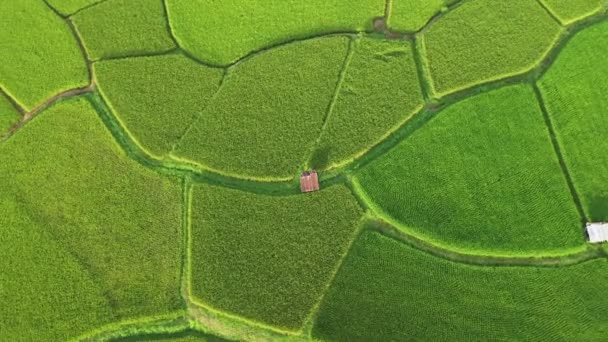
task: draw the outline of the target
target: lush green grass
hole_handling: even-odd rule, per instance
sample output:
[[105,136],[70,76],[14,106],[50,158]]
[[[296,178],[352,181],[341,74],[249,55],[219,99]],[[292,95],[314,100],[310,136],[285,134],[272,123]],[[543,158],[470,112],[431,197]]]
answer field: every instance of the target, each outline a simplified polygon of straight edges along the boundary
[[162,0],[108,0],[84,10],[73,16],[72,20],[81,37],[90,59],[95,60],[111,57],[155,53],[169,50],[176,47],[169,33]]
[[608,150],[608,97],[608,64],[604,61],[608,53],[608,22],[602,22],[586,29],[575,36],[561,52],[560,56],[540,81],[539,86],[556,130],[556,134],[563,152],[565,161],[580,196],[587,216],[593,221],[608,221],[608,155],[604,152]]
[[244,177],[269,178],[290,178],[296,175],[298,169],[306,160],[319,134],[326,112],[334,94],[334,90],[345,58],[349,39],[344,37],[329,37],[309,40],[276,48],[254,57],[231,69],[220,91],[179,145],[175,152],[175,157],[191,160],[215,170]]
[[17,109],[13,105],[5,95],[0,92],[0,136],[4,135],[10,128],[20,120],[21,115]]
[[75,98],[58,103],[41,113],[10,139],[0,145],[0,226],[11,243],[2,241],[0,269],[9,271],[10,288],[0,298],[0,331],[16,336],[32,335],[32,340],[63,340],[49,337],[86,334],[93,325],[99,327],[111,319],[130,319],[173,312],[180,309],[179,279],[181,260],[181,190],[178,181],[164,178],[127,159],[86,99]]
[[100,90],[115,114],[138,142],[153,155],[159,157],[168,153],[207,104],[218,88],[222,75],[222,70],[205,67],[180,54],[132,58],[94,63],[94,73]]
[[417,74],[416,67],[410,43],[401,41],[365,38],[356,41],[353,56],[348,66],[335,104],[320,139],[320,143],[311,161],[314,167],[321,168],[336,166],[349,161],[365,152],[417,111],[421,109],[424,103]]
[[0,1],[0,21],[2,25],[0,32],[0,64],[0,86],[26,110],[30,110],[48,98],[56,94],[69,89],[85,86],[88,81],[86,62],[70,29],[43,1],[35,0],[21,0],[17,1]]
[[464,3],[436,22],[423,34],[421,42],[428,63],[427,68],[430,75],[435,96],[441,96],[482,83],[522,73],[536,66],[553,46],[562,30],[559,26],[536,1],[524,0],[495,1],[491,0],[472,0]]
[[446,5],[445,0],[392,0],[391,3],[390,15],[387,23],[390,29],[396,31],[401,31],[412,32],[420,30],[424,25]]
[[562,0],[540,0],[547,8],[552,13],[559,19],[562,24],[567,25],[596,13],[605,8],[605,1],[601,0],[570,0],[566,1]]
[[358,177],[362,186],[371,199],[385,212],[415,234],[439,244],[472,253],[512,254],[563,253],[582,247],[584,240],[580,219],[555,153],[542,115],[531,87],[520,85],[504,88],[472,97],[447,108],[395,148],[362,170]]
[[64,15],[70,15],[84,8],[105,0],[46,0],[51,6],[59,12]]
[[332,32],[352,32],[372,29],[372,18],[382,16],[384,11],[385,0],[339,0],[335,1],[315,0],[306,1],[292,0],[275,1],[253,0],[234,0],[214,1],[196,0],[190,1],[166,0],[171,24],[176,37],[181,46],[199,58],[209,63],[221,65],[229,64],[250,53],[285,41]]
[[556,268],[514,267],[481,267],[455,263],[434,257],[378,234],[369,231],[362,234],[355,244],[323,302],[314,329],[314,335],[327,340],[342,341],[556,341],[600,341],[606,337],[605,309],[608,305],[608,283],[606,279],[608,265],[605,258],[573,266]]
[[300,328],[313,305],[318,301],[338,262],[352,240],[358,225],[360,210],[356,201],[348,189],[342,186],[336,186],[312,193],[288,196],[267,196],[199,184],[194,189],[192,211],[192,285],[194,298],[215,308],[278,327],[293,330]]

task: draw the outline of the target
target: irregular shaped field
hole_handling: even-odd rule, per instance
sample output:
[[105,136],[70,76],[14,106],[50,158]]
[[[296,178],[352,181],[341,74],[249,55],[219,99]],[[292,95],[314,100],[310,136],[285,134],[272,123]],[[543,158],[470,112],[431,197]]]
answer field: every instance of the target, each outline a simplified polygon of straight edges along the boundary
[[288,0],[273,2],[258,0],[235,0],[213,1],[196,0],[192,1],[166,0],[170,22],[177,40],[182,47],[201,60],[216,65],[228,65],[247,55],[286,41],[335,32],[355,32],[372,29],[372,18],[382,16],[385,4],[384,0],[325,1],[321,0],[302,1]]
[[257,55],[230,69],[222,87],[178,145],[174,153],[177,158],[196,162],[208,168],[224,173],[248,178],[267,179],[289,179],[294,177],[300,166],[304,164],[319,134],[345,60],[350,37],[335,36],[286,45]]
[[183,304],[179,295],[181,190],[174,180],[163,178],[127,159],[111,137],[87,100],[81,97],[57,103],[0,146],[0,183],[3,187],[0,197],[0,226],[7,228],[2,254],[17,253],[0,260],[0,268],[11,273],[6,279],[11,281],[7,294],[1,296],[0,313],[3,335],[18,336],[29,334],[33,340],[63,340],[87,333],[95,326],[99,328],[107,322],[165,314],[179,310]]
[[414,234],[442,245],[475,253],[524,254],[532,252],[563,253],[583,247],[580,218],[559,165],[541,112],[531,87],[521,85],[504,88],[467,99],[444,110],[405,141],[361,171],[357,178],[370,199],[392,220],[396,220]]
[[335,279],[334,284],[322,302],[313,335],[321,340],[360,341],[401,341],[405,340],[462,341],[485,341],[514,340],[518,341],[577,340],[593,341],[603,339],[606,333],[604,312],[608,302],[605,295],[608,291],[608,264],[605,259],[589,261],[582,264],[559,268],[511,267],[481,267],[455,263],[431,256],[373,232],[367,231],[357,240]]
[[222,70],[206,67],[180,54],[131,58],[94,63],[94,73],[100,90],[114,113],[136,141],[150,154],[159,158],[168,154],[197,118],[218,89],[222,76]]
[[361,155],[374,145],[381,141],[412,115],[421,109],[424,103],[410,42],[394,41],[364,37],[356,41],[351,48],[351,56],[345,68],[335,97],[327,115],[326,122],[310,164],[315,168],[324,169],[344,164]]
[[562,29],[540,5],[537,1],[521,0],[500,1],[486,0],[472,0],[465,2],[433,24],[422,36],[421,43],[422,52],[426,59],[428,74],[431,80],[432,89],[435,96],[439,97],[480,84],[525,72],[538,65],[556,43]]
[[555,129],[555,133],[562,149],[565,163],[570,171],[576,189],[580,195],[585,212],[591,221],[608,221],[608,155],[602,151],[608,151],[608,99],[605,95],[608,91],[608,66],[605,62],[605,57],[608,53],[608,23],[603,22],[590,27],[576,35],[563,50],[556,61],[539,82],[539,86]]
[[10,128],[20,120],[21,115],[17,109],[13,105],[5,95],[0,92],[0,137],[7,133]]
[[345,253],[357,230],[360,212],[357,202],[347,188],[338,186],[303,196],[275,196],[257,195],[239,191],[201,185],[194,188],[192,211],[192,275],[193,297],[217,309],[288,330],[298,330],[321,295],[341,257]]
[[446,0],[390,0],[390,14],[387,21],[387,24],[390,29],[394,31],[407,32],[414,32],[419,30],[427,24],[433,16],[440,12],[446,5]]
[[602,0],[571,0],[567,1],[557,0],[539,0],[563,25],[568,25],[597,13],[606,8],[606,2]]
[[86,86],[89,78],[84,57],[73,34],[68,25],[49,8],[43,1],[33,0],[0,1],[0,20],[3,24],[0,33],[0,64],[0,85],[4,90],[10,96],[26,110],[30,110],[40,104],[46,99],[54,95],[67,90]]
[[[356,0],[352,1],[170,0],[0,0],[0,293],[0,341],[407,341],[602,341],[608,334],[608,242],[596,244],[585,223],[608,220],[608,4],[603,0]],[[319,177],[306,177],[313,168]]]
[[88,57],[92,60],[96,60],[113,57],[157,53],[173,49],[175,45],[169,31],[162,0],[105,0],[96,5],[83,10],[71,17],[87,51]]

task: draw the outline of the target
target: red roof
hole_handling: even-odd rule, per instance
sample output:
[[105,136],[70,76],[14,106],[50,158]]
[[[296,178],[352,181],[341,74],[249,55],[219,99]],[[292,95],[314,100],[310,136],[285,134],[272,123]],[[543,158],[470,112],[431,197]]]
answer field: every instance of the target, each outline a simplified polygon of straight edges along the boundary
[[319,190],[319,185],[317,172],[314,170],[310,170],[312,171],[307,171],[303,172],[300,178],[300,187],[302,192],[306,192],[317,191]]

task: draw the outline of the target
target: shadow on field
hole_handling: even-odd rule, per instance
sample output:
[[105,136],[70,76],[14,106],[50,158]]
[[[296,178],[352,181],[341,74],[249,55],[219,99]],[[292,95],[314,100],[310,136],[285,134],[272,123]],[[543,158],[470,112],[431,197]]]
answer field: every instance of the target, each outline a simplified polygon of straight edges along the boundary
[[589,203],[589,218],[593,221],[608,221],[608,196],[593,196]]
[[323,170],[327,168],[329,163],[329,157],[331,150],[331,146],[321,146],[313,152],[310,161],[310,168],[317,170]]

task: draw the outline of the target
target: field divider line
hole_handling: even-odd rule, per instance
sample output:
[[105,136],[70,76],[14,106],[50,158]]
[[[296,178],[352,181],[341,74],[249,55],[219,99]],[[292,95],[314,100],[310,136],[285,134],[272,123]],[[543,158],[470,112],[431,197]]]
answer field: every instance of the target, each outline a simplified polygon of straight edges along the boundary
[[193,186],[189,175],[184,175],[182,182],[182,219],[181,225],[182,231],[181,230],[182,238],[182,264],[180,278],[180,283],[181,289],[180,294],[186,308],[189,306],[191,290],[190,291],[191,253],[191,226],[192,224],[191,220],[192,206]]
[[577,250],[573,249],[568,253],[552,255],[544,255],[532,252],[528,255],[499,255],[484,251],[478,254],[469,253],[465,250],[459,250],[443,245],[437,241],[433,241],[413,231],[408,227],[393,219],[371,200],[357,180],[353,177],[352,186],[354,192],[360,200],[368,204],[368,219],[367,224],[371,229],[420,251],[450,261],[465,264],[482,266],[529,267],[565,267],[604,257],[597,249],[586,245]]
[[566,25],[565,25],[549,7],[545,4],[543,0],[537,0],[537,2],[550,17],[561,26],[564,27],[568,26]]
[[[607,14],[601,13],[584,20],[569,28],[557,39],[556,43],[547,53],[544,59],[538,62],[537,66],[525,72],[495,80],[481,83],[440,97],[436,99],[437,104],[428,105],[419,112],[415,114],[400,127],[382,141],[368,149],[366,153],[356,158],[346,165],[326,170],[321,179],[329,184],[333,182],[343,174],[355,171],[363,167],[378,157],[386,153],[399,143],[409,137],[411,133],[419,128],[435,116],[439,114],[450,105],[471,97],[512,85],[534,82],[541,77],[551,66],[561,50],[577,32],[606,20]],[[467,0],[462,0],[456,4],[459,4]],[[419,116],[427,117],[421,120]]]
[[325,113],[321,127],[315,142],[311,147],[311,149],[305,162],[305,168],[310,167],[310,161],[321,140],[326,127],[331,118],[332,113],[340,95],[340,92],[351,61],[354,54],[355,46],[361,38],[361,35],[354,38],[349,36],[349,40],[346,54],[342,64],[334,90],[332,98],[329,103]]
[[312,331],[322,303],[324,298],[330,290],[339,272],[358,238],[364,229],[364,223],[367,219],[365,213],[363,213],[357,224],[357,227],[353,233],[351,239],[336,264],[328,280],[320,294],[317,301],[311,309],[304,322],[301,332],[310,340],[312,340]]
[[563,155],[562,149],[556,134],[555,127],[548,110],[547,110],[545,102],[543,98],[542,93],[536,82],[535,81],[532,85],[538,104],[543,116],[544,121],[546,125],[547,131],[554,149],[561,170],[570,192],[572,198],[581,220],[581,228],[584,232],[584,226],[588,219],[586,215],[579,195],[570,173]]
[[171,150],[169,151],[168,155],[173,155],[175,151],[184,138],[190,131],[200,120],[204,111],[213,104],[216,98],[221,91],[229,74],[228,69],[224,69],[224,71],[218,85],[218,87],[214,93],[208,101],[207,105],[199,111],[197,116],[190,123],[179,137],[172,146]]
[[413,36],[411,46],[412,44],[412,49],[414,61],[416,68],[419,84],[425,103],[429,104],[432,98],[433,100],[433,94],[434,92],[433,87],[432,80],[428,66],[428,62],[426,58],[426,49],[424,41],[424,37],[418,36]]
[[189,329],[190,325],[186,318],[183,311],[177,311],[170,313],[151,316],[145,316],[127,319],[107,324],[99,328],[92,330],[81,335],[70,339],[69,341],[110,341],[117,338],[141,335],[142,334],[172,334],[182,332]]

